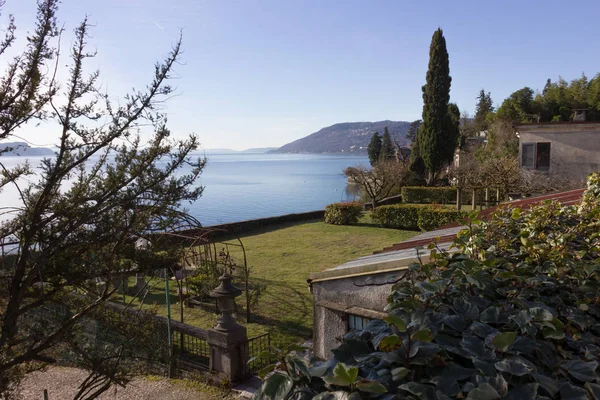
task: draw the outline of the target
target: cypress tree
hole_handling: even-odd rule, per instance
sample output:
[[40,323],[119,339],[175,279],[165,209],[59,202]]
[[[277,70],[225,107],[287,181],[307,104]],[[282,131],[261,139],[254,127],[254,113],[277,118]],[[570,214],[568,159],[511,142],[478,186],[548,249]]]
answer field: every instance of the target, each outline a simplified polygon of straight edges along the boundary
[[422,87],[423,95],[423,111],[422,116],[423,122],[418,136],[420,154],[428,171],[427,183],[432,184],[444,164],[452,160],[457,144],[458,138],[453,129],[452,117],[448,114],[448,106],[450,95],[451,78],[449,72],[449,59],[445,40],[442,29],[438,28],[433,35],[430,47],[430,57],[428,69],[426,76],[426,84]]
[[477,133],[481,131],[488,131],[489,125],[487,118],[488,114],[494,111],[493,104],[490,92],[486,93],[483,88],[481,89],[477,98],[476,112],[474,117],[474,121],[475,129]]
[[387,127],[384,128],[384,133],[381,140],[381,145],[380,160],[385,162],[386,161],[392,161],[395,157],[395,149],[393,144]]
[[382,140],[378,133],[379,132],[375,132],[372,137],[370,142],[368,146],[368,155],[370,163],[372,166],[379,160],[381,152],[382,144]]

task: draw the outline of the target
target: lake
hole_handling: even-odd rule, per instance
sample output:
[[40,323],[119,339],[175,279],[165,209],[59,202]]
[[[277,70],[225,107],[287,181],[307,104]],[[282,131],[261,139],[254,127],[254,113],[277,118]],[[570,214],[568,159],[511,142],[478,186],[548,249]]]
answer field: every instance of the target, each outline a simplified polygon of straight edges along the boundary
[[[347,179],[342,173],[343,169],[349,166],[360,164],[368,165],[368,156],[327,155],[319,154],[211,154],[207,155],[208,163],[199,180],[199,184],[205,187],[202,197],[194,203],[183,205],[205,226],[251,219],[324,209],[326,205],[335,202],[354,199],[354,195],[346,190]],[[4,206],[19,204],[14,189],[5,188],[0,194],[0,203]],[[1,161],[8,167],[24,161],[24,157],[1,157]],[[31,165],[38,165],[40,158],[30,158]]]

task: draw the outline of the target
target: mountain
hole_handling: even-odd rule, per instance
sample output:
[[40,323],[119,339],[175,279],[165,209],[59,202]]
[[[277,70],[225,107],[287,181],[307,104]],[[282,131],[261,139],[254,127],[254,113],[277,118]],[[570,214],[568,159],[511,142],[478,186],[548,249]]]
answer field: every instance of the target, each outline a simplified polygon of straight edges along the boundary
[[373,134],[378,131],[381,136],[386,126],[388,127],[392,140],[396,140],[403,145],[409,145],[405,136],[410,126],[410,122],[402,121],[392,121],[386,120],[375,122],[352,122],[340,123],[327,127],[323,128],[317,132],[287,144],[273,152],[280,153],[366,153],[368,145]]
[[277,147],[266,147],[262,148],[252,148],[241,151],[243,153],[261,154],[271,152],[278,149]]
[[6,142],[4,143],[0,143],[0,155],[5,156],[25,156],[23,157],[32,156],[52,156],[56,153],[51,149],[39,147],[30,147],[27,143],[23,142]]

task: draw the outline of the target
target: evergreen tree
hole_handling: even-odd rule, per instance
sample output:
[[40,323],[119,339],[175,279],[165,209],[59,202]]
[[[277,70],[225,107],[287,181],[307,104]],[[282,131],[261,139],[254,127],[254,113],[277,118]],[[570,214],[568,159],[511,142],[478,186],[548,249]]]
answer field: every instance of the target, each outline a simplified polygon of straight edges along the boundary
[[477,98],[476,112],[474,118],[475,131],[478,132],[483,131],[487,131],[489,128],[489,122],[488,115],[494,111],[493,103],[492,101],[490,92],[486,93],[483,88],[481,89]]
[[387,127],[384,128],[384,133],[382,137],[381,144],[380,161],[384,161],[384,162],[393,160],[395,157],[395,148],[393,144]]
[[420,127],[423,121],[419,119],[412,122],[411,123],[408,131],[406,135],[407,139],[411,141],[411,143],[413,143],[418,140],[417,139],[417,134]]
[[372,137],[370,142],[368,146],[368,155],[370,163],[372,166],[379,160],[381,152],[382,146],[382,140],[378,132],[375,132]]
[[417,139],[413,142],[411,147],[410,162],[409,166],[410,170],[414,173],[416,180],[424,181],[424,177],[426,172],[426,168],[422,157],[421,156],[419,145],[418,137],[417,135]]
[[426,76],[426,84],[422,87],[424,104],[422,116],[423,122],[418,137],[420,153],[428,172],[427,183],[432,184],[444,164],[452,160],[458,140],[452,125],[452,119],[448,114],[448,106],[450,95],[451,78],[449,72],[449,59],[445,40],[442,29],[438,28],[433,35],[430,47],[430,57],[428,70]]

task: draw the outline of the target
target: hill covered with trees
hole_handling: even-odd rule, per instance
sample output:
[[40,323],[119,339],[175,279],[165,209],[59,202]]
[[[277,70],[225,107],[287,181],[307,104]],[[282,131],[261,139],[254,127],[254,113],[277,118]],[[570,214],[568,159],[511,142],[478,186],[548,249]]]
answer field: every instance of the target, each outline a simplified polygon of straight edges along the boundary
[[385,120],[376,122],[353,122],[339,123],[322,129],[310,135],[287,144],[273,152],[282,153],[366,153],[370,140],[375,132],[383,133],[387,126],[392,141],[396,141],[400,144],[405,144],[407,140],[406,135],[410,126],[410,122]]

